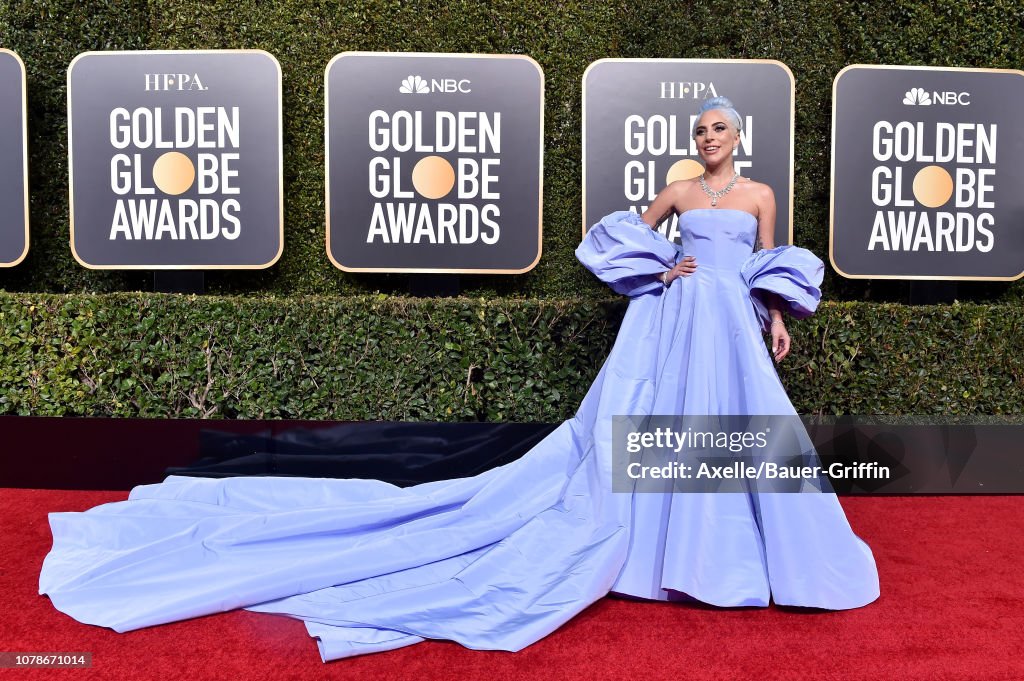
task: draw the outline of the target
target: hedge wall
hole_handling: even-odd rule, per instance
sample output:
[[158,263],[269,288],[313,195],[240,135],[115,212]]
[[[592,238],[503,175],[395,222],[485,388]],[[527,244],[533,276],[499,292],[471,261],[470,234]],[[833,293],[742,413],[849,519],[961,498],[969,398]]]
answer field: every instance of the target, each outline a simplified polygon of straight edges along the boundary
[[[608,352],[624,310],[625,298],[572,301],[463,298],[418,300],[386,295],[341,297],[198,297],[125,293],[94,295],[0,294],[0,414],[169,417],[431,420],[557,421],[572,416]],[[779,367],[798,412],[809,414],[1019,414],[1024,398],[1024,312],[1022,306],[960,304],[930,308],[846,302],[824,304],[813,318],[791,324],[795,351]]]
[[[0,271],[0,288],[24,291],[63,292],[138,290],[149,286],[146,274],[89,272],[74,263],[68,247],[65,70],[74,55],[85,50],[261,47],[277,56],[284,70],[286,247],[281,263],[263,273],[208,273],[208,287],[217,293],[341,294],[406,291],[405,275],[347,275],[332,268],[324,253],[322,106],[324,67],[332,55],[345,50],[376,50],[526,53],[538,60],[546,72],[545,255],[534,273],[517,277],[462,276],[463,291],[479,297],[603,298],[605,291],[573,261],[572,251],[579,237],[580,183],[580,89],[583,70],[600,57],[707,57],[774,58],[789,64],[797,78],[796,240],[823,256],[826,252],[831,83],[836,72],[848,63],[893,63],[1020,68],[1024,62],[1024,4],[1016,0],[966,2],[803,0],[774,1],[696,0],[600,1],[496,0],[489,2],[418,0],[292,0],[288,2],[180,0],[113,0],[83,3],[73,0],[7,0],[0,5],[0,44],[21,54],[28,69],[31,131],[32,245],[28,261],[11,271]],[[832,299],[900,300],[908,287],[903,283],[846,281],[830,273],[824,289]],[[961,283],[959,298],[1017,300],[1024,296],[1024,285]]]
[[[848,63],[891,63],[1020,68],[1024,61],[1024,2],[964,2],[805,0],[736,2],[732,0],[595,1],[497,0],[490,2],[420,0],[160,1],[6,0],[0,4],[0,45],[18,51],[28,68],[31,183],[32,247],[27,262],[0,275],[0,307],[0,414],[289,418],[556,421],[572,415],[610,346],[625,306],[576,263],[572,254],[579,237],[581,75],[589,63],[602,57],[726,57],[779,59],[789,65],[797,78],[796,241],[823,256],[827,253],[831,83],[836,72]],[[406,275],[345,274],[332,268],[324,253],[322,73],[331,56],[345,50],[441,51],[530,54],[546,71],[544,257],[536,270],[524,276],[462,276],[465,299],[415,300],[393,295],[407,290]],[[198,298],[131,293],[151,286],[147,273],[90,272],[74,263],[68,245],[65,76],[70,59],[85,50],[208,48],[263,48],[278,57],[284,71],[286,246],[282,261],[267,271],[207,273],[207,286],[215,295]],[[910,283],[847,281],[829,272],[824,286],[826,302],[814,318],[792,325],[797,350],[780,368],[795,405],[802,414],[1019,414],[1024,400],[1024,284],[959,283],[958,298],[992,303],[909,307],[885,302],[905,299]]]

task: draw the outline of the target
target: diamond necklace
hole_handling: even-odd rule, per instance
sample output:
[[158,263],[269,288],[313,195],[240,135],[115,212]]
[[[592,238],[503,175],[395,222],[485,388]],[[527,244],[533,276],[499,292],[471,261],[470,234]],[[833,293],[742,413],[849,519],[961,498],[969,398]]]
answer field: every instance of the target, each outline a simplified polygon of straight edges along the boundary
[[737,171],[732,178],[722,190],[713,190],[707,185],[703,172],[698,178],[701,187],[705,194],[712,198],[711,205],[716,206],[719,198],[728,193],[733,188],[740,175]]

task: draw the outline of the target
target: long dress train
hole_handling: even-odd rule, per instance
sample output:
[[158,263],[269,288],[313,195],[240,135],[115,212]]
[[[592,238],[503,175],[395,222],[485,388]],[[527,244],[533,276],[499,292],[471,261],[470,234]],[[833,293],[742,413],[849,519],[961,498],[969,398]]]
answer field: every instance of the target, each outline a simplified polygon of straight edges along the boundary
[[[102,505],[82,513],[50,513],[54,545],[43,564],[39,589],[60,610],[83,622],[125,631],[241,607],[303,619],[325,661],[404,646],[429,638],[453,640],[473,649],[519,650],[549,633],[610,591],[651,599],[669,600],[675,591],[720,606],[781,604],[841,609],[863,606],[878,597],[878,578],[870,548],[854,534],[832,493],[613,493],[612,416],[635,414],[795,414],[760,335],[767,316],[764,292],[779,294],[792,316],[807,316],[817,307],[823,265],[811,252],[788,245],[752,253],[756,219],[742,211],[702,208],[681,215],[682,247],[672,244],[630,212],[612,213],[591,229],[576,253],[585,266],[631,300],[614,346],[576,413],[519,460],[472,477],[400,487],[374,480],[254,477],[210,479],[173,476],[158,484],[135,487],[127,501]],[[698,271],[665,289],[655,276],[675,263],[681,252],[697,256]]]

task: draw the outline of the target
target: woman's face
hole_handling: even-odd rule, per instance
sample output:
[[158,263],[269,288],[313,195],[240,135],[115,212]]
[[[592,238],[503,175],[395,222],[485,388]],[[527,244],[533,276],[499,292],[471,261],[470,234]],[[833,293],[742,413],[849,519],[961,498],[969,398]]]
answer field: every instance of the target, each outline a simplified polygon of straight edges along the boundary
[[721,109],[713,109],[702,113],[695,128],[694,139],[701,159],[707,164],[716,165],[726,159],[730,158],[739,140],[739,132],[733,128]]

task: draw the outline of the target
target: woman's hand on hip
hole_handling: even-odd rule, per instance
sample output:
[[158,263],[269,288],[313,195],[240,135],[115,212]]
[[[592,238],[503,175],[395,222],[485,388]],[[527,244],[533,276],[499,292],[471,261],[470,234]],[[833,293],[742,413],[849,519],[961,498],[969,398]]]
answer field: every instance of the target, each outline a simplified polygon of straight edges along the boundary
[[670,270],[665,274],[666,283],[670,284],[676,278],[693,275],[697,268],[695,257],[691,256],[686,256]]

